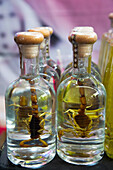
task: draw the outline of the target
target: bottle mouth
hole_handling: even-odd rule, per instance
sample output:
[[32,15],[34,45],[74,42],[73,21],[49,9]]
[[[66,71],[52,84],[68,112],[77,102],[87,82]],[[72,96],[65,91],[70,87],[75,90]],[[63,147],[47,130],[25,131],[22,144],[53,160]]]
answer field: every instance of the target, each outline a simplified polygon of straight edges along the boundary
[[39,54],[39,46],[37,45],[20,45],[19,47],[20,51],[24,57],[25,58],[29,59],[36,58]]

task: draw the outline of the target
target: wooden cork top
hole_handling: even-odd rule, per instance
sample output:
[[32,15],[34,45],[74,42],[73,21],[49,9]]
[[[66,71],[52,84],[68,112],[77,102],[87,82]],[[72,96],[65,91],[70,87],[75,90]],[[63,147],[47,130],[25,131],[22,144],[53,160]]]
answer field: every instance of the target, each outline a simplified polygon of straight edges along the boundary
[[15,34],[14,39],[17,44],[30,45],[43,43],[41,42],[44,40],[44,36],[40,33],[36,34],[38,33],[28,32],[19,32]]
[[96,42],[97,38],[97,34],[94,32],[73,32],[75,33],[72,32],[69,36],[68,38],[70,42],[74,43],[75,42],[79,44],[92,44]]
[[26,30],[29,32],[38,32],[43,34],[44,38],[46,38],[50,36],[50,31],[45,27],[37,27],[35,28]]
[[109,19],[113,19],[113,13],[111,13],[108,15]]

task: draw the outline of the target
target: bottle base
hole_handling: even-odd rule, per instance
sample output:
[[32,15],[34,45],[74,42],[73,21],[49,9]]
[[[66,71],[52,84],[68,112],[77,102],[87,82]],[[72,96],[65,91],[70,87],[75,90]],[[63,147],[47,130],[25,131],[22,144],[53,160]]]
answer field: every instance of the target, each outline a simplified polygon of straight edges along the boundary
[[65,161],[72,164],[79,165],[87,165],[92,166],[96,164],[102,159],[104,154],[103,145],[99,145],[101,146],[99,147],[95,145],[91,146],[89,145],[85,146],[83,145],[69,144],[65,145],[67,144],[62,144],[59,142],[58,141],[57,149],[57,153],[60,158]]
[[35,146],[33,149],[33,147],[29,149],[28,148],[24,148],[20,149],[20,148],[13,149],[13,151],[9,150],[11,151],[7,153],[8,157],[8,158],[13,164],[22,166],[23,167],[30,168],[34,169],[39,168],[50,162],[55,156],[56,154],[56,148],[55,146],[51,148],[47,147],[49,148],[44,148],[42,149],[38,147],[36,148]]

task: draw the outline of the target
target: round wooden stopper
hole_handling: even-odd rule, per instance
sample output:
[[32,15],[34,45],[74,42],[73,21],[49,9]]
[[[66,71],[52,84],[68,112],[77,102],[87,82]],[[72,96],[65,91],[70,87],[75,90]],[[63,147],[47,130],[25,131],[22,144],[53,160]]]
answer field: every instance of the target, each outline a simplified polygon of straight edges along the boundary
[[38,32],[43,34],[44,38],[46,38],[50,36],[50,32],[47,28],[43,27],[37,27],[35,28],[26,30],[29,32]]
[[94,32],[72,32],[69,36],[68,38],[70,42],[75,43],[75,42],[79,44],[92,44],[96,42],[97,38],[97,34]]
[[39,33],[38,34],[34,32],[19,32],[15,34],[14,39],[17,44],[29,45],[38,44],[43,43],[41,42],[45,39],[44,38],[43,34]]

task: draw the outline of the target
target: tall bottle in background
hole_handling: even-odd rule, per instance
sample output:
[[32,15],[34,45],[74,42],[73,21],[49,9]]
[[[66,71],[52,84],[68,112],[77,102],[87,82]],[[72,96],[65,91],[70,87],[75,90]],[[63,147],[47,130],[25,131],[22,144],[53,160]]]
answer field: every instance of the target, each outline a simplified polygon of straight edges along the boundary
[[24,167],[33,168],[37,168],[49,162],[54,158],[56,150],[55,119],[55,113],[53,112],[52,95],[55,95],[50,86],[48,82],[47,82],[39,76],[38,68],[39,68],[38,62],[39,56],[39,46],[42,42],[44,38],[42,34],[40,33],[20,32],[15,35],[15,41],[19,47],[20,57],[20,62],[21,74],[19,78],[9,85],[6,91],[5,102],[6,106],[6,110],[7,138],[7,155],[9,160],[16,165],[20,165]]
[[40,75],[50,83],[53,87],[56,93],[57,91],[57,90],[59,83],[59,76],[57,72],[50,66],[47,63],[47,58],[46,60],[47,55],[46,52],[46,48],[48,45],[48,39],[50,36],[50,31],[46,28],[42,27],[38,27],[36,28],[27,30],[30,32],[35,32],[39,33],[38,32],[42,33],[44,37],[44,41],[42,43],[40,47],[41,54],[39,62],[40,70]]
[[91,165],[96,163],[102,158],[104,153],[105,121],[105,100],[106,94],[104,86],[95,78],[88,71],[91,67],[91,62],[89,62],[89,57],[91,57],[93,43],[97,40],[97,35],[93,32],[76,32],[75,34],[71,33],[69,39],[73,46],[73,68],[72,72],[73,72],[72,76],[66,79],[59,85],[57,93],[57,152],[60,158],[67,162],[74,164],[83,165]]
[[105,73],[104,80],[103,82],[105,86],[107,95],[106,108],[106,119],[105,126],[106,124],[105,129],[105,151],[108,157],[112,158],[113,160],[113,43],[110,43],[110,47],[109,58],[106,68]]
[[[75,35],[77,33],[75,32],[80,32],[81,34],[87,32],[85,33],[89,32],[93,32],[94,28],[93,30],[93,27],[76,27],[72,30],[71,34]],[[64,71],[61,76],[60,82],[61,82],[72,75],[72,69],[73,71],[72,63],[71,63],[69,68]],[[91,71],[91,74],[96,77],[99,81],[101,81],[101,77],[98,71],[95,71],[97,70],[93,67],[94,65],[93,63],[92,65],[91,57],[88,58],[88,59],[91,64],[91,70],[89,67],[89,71]]]
[[108,17],[109,17],[111,23],[110,30],[109,28],[108,32],[106,32],[102,35],[101,44],[99,56],[98,64],[100,71],[102,79],[103,82],[104,76],[104,75],[108,59],[109,53],[109,48],[110,48],[109,44],[110,42],[113,38],[113,13],[110,13]]

